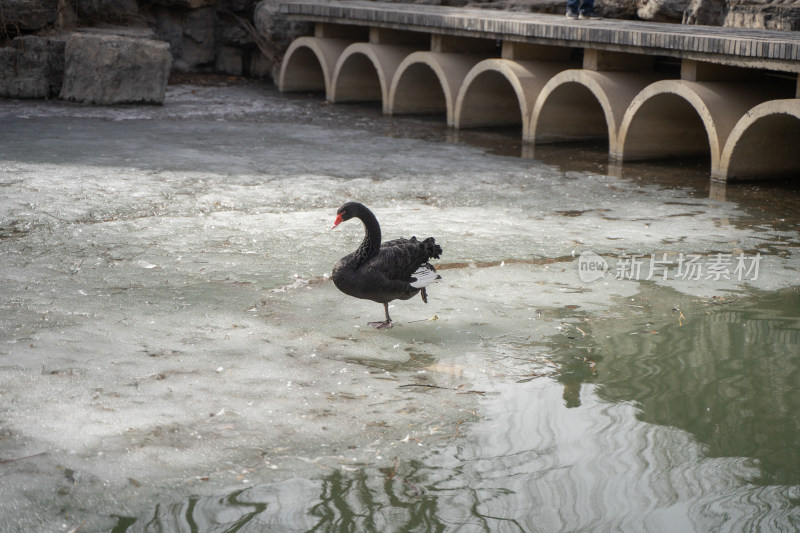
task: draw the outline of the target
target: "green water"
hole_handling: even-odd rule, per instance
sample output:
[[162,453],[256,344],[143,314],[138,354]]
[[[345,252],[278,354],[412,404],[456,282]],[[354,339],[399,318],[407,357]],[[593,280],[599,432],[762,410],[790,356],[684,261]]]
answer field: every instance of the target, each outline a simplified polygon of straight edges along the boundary
[[711,457],[748,457],[759,467],[759,474],[749,481],[762,485],[797,485],[800,481],[800,400],[797,393],[800,380],[800,295],[796,289],[754,296],[743,302],[721,300],[681,305],[681,311],[688,318],[679,321],[677,312],[660,305],[655,293],[652,305],[641,310],[643,315],[652,312],[665,318],[651,323],[639,320],[640,331],[623,331],[597,342],[599,396],[610,401],[634,401],[641,411],[637,418],[647,423],[676,427],[689,433],[704,446],[704,453]]

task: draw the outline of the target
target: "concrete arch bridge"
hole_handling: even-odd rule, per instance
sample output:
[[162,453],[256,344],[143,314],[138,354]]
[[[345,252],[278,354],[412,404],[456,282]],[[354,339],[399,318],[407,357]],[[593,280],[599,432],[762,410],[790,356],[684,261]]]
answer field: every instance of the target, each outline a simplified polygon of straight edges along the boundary
[[705,157],[710,161],[711,180],[721,181],[800,176],[800,33],[607,20],[575,21],[552,15],[374,2],[301,0],[280,5],[290,19],[315,22],[315,34],[298,38],[289,47],[282,63],[278,84],[280,91],[323,91],[330,103],[380,101],[384,114],[440,114],[453,129],[501,126],[519,126],[524,142],[532,144],[606,139],[611,161],[619,163],[636,160]]

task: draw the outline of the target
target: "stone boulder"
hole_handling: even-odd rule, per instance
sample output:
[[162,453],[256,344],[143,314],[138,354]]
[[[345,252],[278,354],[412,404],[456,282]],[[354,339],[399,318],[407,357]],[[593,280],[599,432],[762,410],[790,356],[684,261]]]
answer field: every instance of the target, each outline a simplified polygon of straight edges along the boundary
[[254,27],[258,34],[266,40],[264,44],[270,48],[270,56],[281,58],[293,40],[297,37],[304,34],[313,34],[313,24],[305,22],[291,22],[279,11],[279,4],[286,0],[262,0],[256,6],[254,12]]
[[41,37],[30,35],[16,38],[12,41],[11,46],[0,48],[0,97],[9,98],[48,98],[52,96],[57,96],[61,88],[63,76],[64,55],[66,36],[59,36]]
[[136,0],[74,0],[76,11],[78,16],[81,20],[96,23],[110,22],[111,23],[127,23],[136,20],[139,14]]
[[166,41],[170,44],[170,48],[175,61],[174,66],[176,70],[183,71],[193,70],[199,67],[213,64],[215,57],[216,40],[215,35],[217,16],[214,8],[207,7],[194,9],[188,9],[176,7],[156,6],[155,12],[156,28],[159,39]]
[[60,95],[62,99],[85,103],[106,105],[129,103],[146,103],[159,104],[163,103],[172,61],[168,43],[147,39],[140,39],[115,35],[74,34],[66,41],[64,80]]
[[700,25],[722,25],[725,17],[725,0],[691,0],[683,15],[683,24]]
[[[471,0],[464,3],[466,7],[501,10],[559,14],[566,14],[566,0]],[[636,18],[636,0],[595,0],[595,10],[606,18],[623,19]],[[461,5],[450,2],[446,5]]]
[[724,17],[724,25],[730,27],[737,27],[763,29],[791,31],[800,31],[800,0],[771,1],[739,0],[728,0]]
[[649,21],[664,22],[675,22],[679,23],[683,21],[684,13],[689,6],[690,0],[638,0],[637,5],[637,14],[640,19]]
[[14,36],[21,32],[36,31],[54,23],[57,17],[59,0],[0,0],[0,36]]

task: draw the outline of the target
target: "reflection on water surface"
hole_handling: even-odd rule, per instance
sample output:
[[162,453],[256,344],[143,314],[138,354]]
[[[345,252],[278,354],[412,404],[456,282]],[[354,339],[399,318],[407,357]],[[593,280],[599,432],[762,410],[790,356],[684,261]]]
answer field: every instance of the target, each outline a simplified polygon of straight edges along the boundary
[[[792,530],[800,525],[800,450],[800,399],[796,393],[800,375],[800,294],[795,289],[734,302],[723,299],[704,300],[683,296],[647,283],[635,305],[623,300],[600,319],[568,308],[561,311],[565,332],[552,340],[550,361],[559,368],[556,376],[480,383],[488,391],[482,403],[482,417],[465,424],[462,435],[446,437],[440,446],[420,448],[419,457],[409,460],[385,459],[382,466],[336,469],[317,478],[242,488],[220,497],[194,498],[182,503],[162,503],[133,523],[122,519],[116,531],[550,531],[565,530],[694,531]],[[414,372],[433,361],[426,355],[410,354],[408,366],[390,370]],[[543,343],[529,339],[530,350],[539,354]],[[358,361],[362,364],[382,368],[379,362]]]

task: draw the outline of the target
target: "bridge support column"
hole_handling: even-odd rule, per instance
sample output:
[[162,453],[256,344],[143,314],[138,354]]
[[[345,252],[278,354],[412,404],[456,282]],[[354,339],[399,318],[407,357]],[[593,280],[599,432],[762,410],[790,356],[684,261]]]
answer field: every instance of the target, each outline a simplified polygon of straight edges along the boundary
[[352,41],[344,39],[320,37],[300,37],[291,43],[285,55],[282,63],[278,81],[278,88],[280,92],[298,92],[302,91],[315,92],[323,91],[329,95],[334,71],[339,57]]
[[522,132],[528,130],[532,108],[544,85],[556,74],[570,67],[571,63],[552,61],[517,61],[506,59],[486,59],[473,67],[464,80],[456,101],[454,127],[459,129],[481,127],[513,126],[522,125]]
[[728,138],[718,167],[712,169],[712,180],[731,181],[757,178],[800,177],[800,107],[800,99],[784,99],[765,102],[751,109],[736,125]]
[[386,112],[390,114],[446,114],[448,127],[453,125],[456,97],[465,77],[470,70],[483,57],[456,53],[430,52],[418,51],[407,56],[398,66],[394,76],[389,94],[389,104]]
[[741,117],[754,106],[769,99],[772,95],[761,85],[752,85],[747,83],[699,82],[681,80],[662,80],[649,85],[635,97],[623,118],[619,132],[616,147],[611,156],[622,161],[706,156],[710,155],[712,173],[718,173],[723,148],[732,130]]
[[336,64],[331,85],[331,89],[328,94],[328,101],[334,103],[351,102],[382,101],[384,113],[390,113],[389,94],[393,78],[398,67],[407,56],[415,51],[414,47],[384,44],[355,43],[348,46],[341,54]]
[[634,97],[645,87],[660,78],[652,72],[653,60],[649,57],[587,49],[584,53],[584,68],[567,70],[556,75],[543,88],[533,108],[529,129],[524,132],[524,140],[530,143],[564,142],[608,139],[610,153],[616,151],[617,134],[624,114]]
[[533,108],[528,130],[524,131],[524,141],[535,144],[608,139],[610,153],[615,152],[619,127],[626,110],[635,96],[645,87],[657,79],[654,75],[622,72],[600,72],[587,70],[571,69],[558,74],[550,80],[542,90]]

